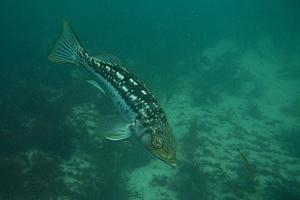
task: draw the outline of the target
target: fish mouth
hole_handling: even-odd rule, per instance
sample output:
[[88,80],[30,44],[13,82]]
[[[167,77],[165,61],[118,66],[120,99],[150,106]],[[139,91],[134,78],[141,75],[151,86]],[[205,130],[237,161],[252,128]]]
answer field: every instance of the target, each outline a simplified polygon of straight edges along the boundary
[[165,163],[171,166],[177,166],[176,159],[172,159],[174,160],[163,160]]
[[160,158],[162,161],[171,166],[176,166],[176,159],[168,159]]
[[162,154],[157,154],[155,153],[153,154],[165,163],[171,166],[176,166],[176,160],[177,162],[176,158],[176,155],[174,154],[166,154],[168,155]]

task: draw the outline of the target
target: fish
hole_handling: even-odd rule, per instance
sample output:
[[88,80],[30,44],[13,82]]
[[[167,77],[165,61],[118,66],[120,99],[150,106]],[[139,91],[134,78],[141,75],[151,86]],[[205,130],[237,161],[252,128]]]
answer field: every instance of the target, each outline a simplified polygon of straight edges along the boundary
[[104,137],[109,140],[116,141],[122,140],[134,135],[140,143],[144,145],[150,152],[165,163],[174,166],[176,165],[176,141],[171,127],[168,121],[166,114],[160,105],[158,101],[152,94],[142,81],[137,78],[134,74],[127,69],[121,60],[117,57],[111,54],[89,55],[83,46],[74,30],[66,18],[63,19],[61,34],[55,42],[48,56],[49,61],[60,63],[67,63],[81,66],[86,69],[94,75],[95,79],[87,81],[110,99],[121,115],[126,123],[119,125],[104,133]]
[[247,175],[249,176],[247,177],[250,177],[254,184],[255,183],[257,182],[257,174],[255,168],[249,161],[246,155],[239,149],[236,150],[238,151],[242,164],[243,162],[243,166]]

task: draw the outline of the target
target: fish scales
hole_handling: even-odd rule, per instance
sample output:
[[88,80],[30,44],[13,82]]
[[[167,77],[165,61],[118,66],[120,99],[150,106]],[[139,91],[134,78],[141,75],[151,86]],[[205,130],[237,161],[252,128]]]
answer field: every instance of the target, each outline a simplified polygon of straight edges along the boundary
[[[101,80],[105,80],[103,82],[105,90],[111,95],[116,105],[125,117],[130,121],[132,117],[125,116],[132,111],[137,119],[148,118],[150,122],[152,121],[161,120],[162,122],[166,122],[166,117],[164,112],[158,104],[158,102],[143,83],[140,81],[131,73],[125,68],[117,64],[113,63],[109,63],[98,61],[97,59],[86,56],[85,60],[87,67],[92,68],[94,73],[102,77]],[[122,104],[119,102],[122,101],[126,103],[126,109],[120,107]],[[109,84],[113,87],[114,91],[111,91],[109,86],[106,84]],[[113,98],[119,95],[121,99]],[[126,90],[123,89],[126,88]]]

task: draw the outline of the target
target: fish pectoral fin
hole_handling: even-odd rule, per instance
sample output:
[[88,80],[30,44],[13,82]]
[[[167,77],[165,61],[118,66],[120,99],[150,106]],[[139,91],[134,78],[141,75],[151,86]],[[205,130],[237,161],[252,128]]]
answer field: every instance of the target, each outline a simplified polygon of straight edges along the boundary
[[104,90],[100,85],[100,84],[93,80],[87,80],[88,84],[89,83],[96,88],[101,91],[104,95],[108,97],[108,96]]
[[116,141],[125,139],[130,137],[131,135],[130,128],[129,130],[129,125],[125,125],[127,126],[121,126],[112,130],[111,130],[104,134],[104,137],[109,140]]
[[107,54],[103,53],[105,54],[94,55],[93,57],[100,61],[104,62],[113,63],[120,65],[122,65],[122,61],[116,56],[111,54]]

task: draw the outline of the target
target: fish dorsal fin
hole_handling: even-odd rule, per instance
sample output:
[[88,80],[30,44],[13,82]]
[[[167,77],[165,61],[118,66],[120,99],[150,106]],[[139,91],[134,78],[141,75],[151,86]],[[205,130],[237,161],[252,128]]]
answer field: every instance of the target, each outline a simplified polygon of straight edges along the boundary
[[105,62],[114,63],[118,65],[122,65],[122,61],[116,56],[112,54],[101,54],[93,56],[95,58],[100,61]]
[[93,86],[99,90],[106,96],[108,96],[104,90],[100,85],[100,84],[93,80],[87,80],[87,82],[91,84]]
[[131,136],[130,130],[128,125],[124,125],[120,126],[112,130],[111,130],[104,134],[104,137],[109,140],[116,141],[125,139]]

